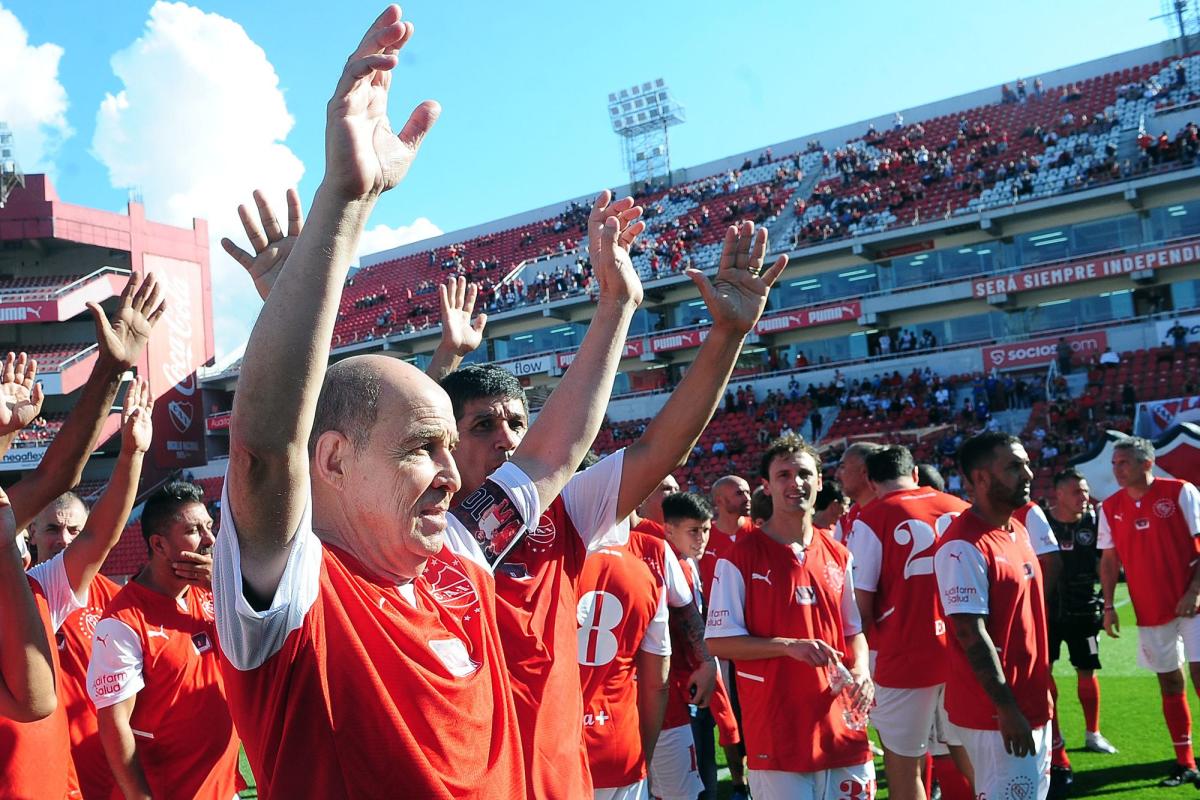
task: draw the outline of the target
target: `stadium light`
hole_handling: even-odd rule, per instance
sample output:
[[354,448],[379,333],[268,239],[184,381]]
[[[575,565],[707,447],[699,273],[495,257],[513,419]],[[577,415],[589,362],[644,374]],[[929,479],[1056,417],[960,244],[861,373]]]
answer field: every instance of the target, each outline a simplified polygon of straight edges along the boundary
[[11,192],[18,186],[24,186],[24,176],[15,157],[15,148],[14,137],[7,123],[0,121],[0,208],[4,207]]
[[676,101],[662,77],[608,93],[608,112],[612,130],[621,137],[624,160],[632,185],[650,181],[670,173],[669,139],[668,132],[670,127],[683,123],[686,119],[683,106]]

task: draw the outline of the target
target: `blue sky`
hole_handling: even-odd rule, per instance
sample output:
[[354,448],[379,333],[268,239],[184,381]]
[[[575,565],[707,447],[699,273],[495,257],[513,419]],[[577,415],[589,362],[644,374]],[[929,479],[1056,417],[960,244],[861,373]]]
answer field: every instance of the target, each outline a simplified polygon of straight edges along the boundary
[[[387,226],[374,241],[390,245],[417,231],[448,231],[624,182],[618,139],[608,128],[605,104],[608,91],[663,76],[687,110],[689,121],[672,132],[672,162],[684,166],[1135,47],[1168,38],[1157,0],[1007,0],[1003,3],[889,2],[657,2],[609,6],[562,2],[489,3],[419,0],[403,7],[418,33],[405,51],[392,91],[392,116],[398,126],[416,101],[432,96],[445,110],[407,181],[382,201],[371,224]],[[232,201],[258,183],[299,181],[302,198],[310,198],[322,172],[323,108],[347,54],[383,4],[345,0],[337,4],[218,1],[155,7],[155,3],[0,0],[0,18],[10,13],[27,36],[30,61],[13,63],[0,52],[0,67],[17,70],[0,81],[0,119],[22,113],[12,82],[56,81],[64,96],[55,109],[39,111],[49,132],[34,161],[50,168],[63,200],[115,210],[124,208],[129,182],[141,186],[151,217],[185,220],[194,214],[227,231],[232,223]],[[223,351],[245,335],[255,310],[248,282],[228,281],[217,336]],[[214,273],[234,275],[223,252],[213,252]],[[61,48],[54,75],[47,64],[48,44]],[[39,89],[29,104],[52,93]]]

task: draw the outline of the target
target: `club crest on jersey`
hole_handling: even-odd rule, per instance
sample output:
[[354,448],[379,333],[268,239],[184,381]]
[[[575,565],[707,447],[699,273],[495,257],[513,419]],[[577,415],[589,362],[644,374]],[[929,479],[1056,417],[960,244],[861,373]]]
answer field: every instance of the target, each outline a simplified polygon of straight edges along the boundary
[[1038,795],[1032,781],[1027,777],[1022,776],[1013,779],[1004,790],[1003,800],[1033,800]]
[[797,586],[795,592],[796,602],[800,605],[816,605],[816,592],[814,587],[810,586]]
[[82,611],[78,616],[77,623],[80,632],[90,639],[93,635],[97,624],[103,614],[102,610],[89,606]]
[[557,532],[554,520],[548,514],[543,513],[539,520],[536,530],[529,532],[526,537],[527,546],[535,553],[545,552],[553,545]]
[[206,632],[199,632],[191,635],[191,640],[196,653],[198,655],[212,650],[212,641]]
[[215,615],[213,599],[210,597],[206,597],[202,599],[200,605],[203,616],[206,620],[211,621],[215,620]]
[[1083,529],[1076,532],[1075,539],[1080,546],[1090,546],[1096,542],[1096,532],[1091,529]]
[[827,584],[833,594],[840,595],[845,583],[845,570],[832,561],[826,563],[825,568],[825,576]]
[[434,598],[446,609],[463,612],[469,612],[477,609],[479,601],[475,587],[466,574],[456,564],[438,559],[432,559],[427,563],[425,575],[432,588]]
[[1163,519],[1171,517],[1174,513],[1176,509],[1176,505],[1174,501],[1168,498],[1161,498],[1153,504],[1153,510],[1156,516]]

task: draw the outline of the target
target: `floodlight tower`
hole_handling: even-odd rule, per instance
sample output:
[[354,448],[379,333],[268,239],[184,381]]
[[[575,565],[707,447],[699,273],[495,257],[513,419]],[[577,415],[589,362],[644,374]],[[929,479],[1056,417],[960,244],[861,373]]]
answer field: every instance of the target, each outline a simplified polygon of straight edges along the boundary
[[6,122],[0,122],[0,207],[4,206],[12,190],[17,186],[24,186],[24,176],[15,157],[15,147],[12,133]]
[[608,94],[608,106],[612,130],[622,138],[623,154],[631,185],[647,182],[670,173],[669,139],[668,128],[686,121],[683,105],[677,102],[662,78],[629,87]]
[[1160,0],[1161,13],[1152,19],[1162,19],[1169,29],[1174,24],[1180,58],[1191,51],[1191,39],[1200,33],[1200,11],[1195,0]]

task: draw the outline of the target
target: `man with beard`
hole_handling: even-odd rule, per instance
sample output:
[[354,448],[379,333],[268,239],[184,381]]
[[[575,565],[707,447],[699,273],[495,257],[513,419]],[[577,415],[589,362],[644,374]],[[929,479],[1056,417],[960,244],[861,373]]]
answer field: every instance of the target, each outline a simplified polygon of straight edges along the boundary
[[1101,503],[1096,545],[1101,551],[1100,576],[1104,602],[1104,627],[1109,636],[1118,637],[1120,626],[1114,595],[1122,564],[1138,628],[1138,664],[1156,673],[1162,698],[1162,710],[1176,754],[1176,763],[1161,785],[1174,786],[1189,782],[1200,783],[1191,742],[1191,724],[1183,666],[1186,659],[1194,688],[1200,687],[1200,618],[1196,617],[1200,593],[1200,491],[1188,481],[1157,477],[1153,474],[1155,446],[1143,437],[1129,437],[1114,444],[1111,463],[1114,477],[1121,488]]
[[945,707],[954,734],[966,749],[972,766],[975,792],[982,797],[1045,797],[1049,787],[1050,732],[1049,663],[1041,569],[1025,529],[1011,518],[1027,501],[1033,476],[1025,449],[1014,436],[987,431],[964,442],[959,453],[960,469],[972,490],[974,504],[950,523],[933,558],[941,604],[950,626],[950,658],[946,674]]
[[202,490],[194,484],[175,480],[154,493],[146,502],[140,521],[150,556],[147,566],[114,596],[95,630],[87,684],[97,712],[100,737],[116,782],[125,798],[230,798],[238,791],[238,745],[219,669],[211,589],[179,576],[174,566],[186,552],[209,556],[214,542],[213,521],[204,504]]
[[880,445],[866,442],[856,442],[848,447],[844,452],[835,471],[835,478],[840,484],[845,494],[853,503],[834,526],[833,539],[846,545],[853,530],[854,523],[861,511],[875,496],[874,489],[867,474],[866,461],[868,456],[880,449]]

